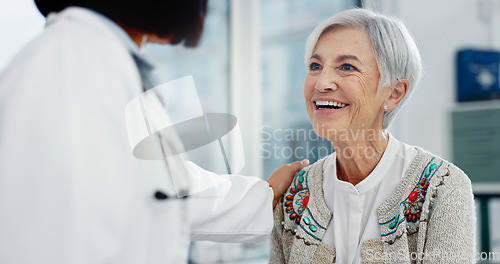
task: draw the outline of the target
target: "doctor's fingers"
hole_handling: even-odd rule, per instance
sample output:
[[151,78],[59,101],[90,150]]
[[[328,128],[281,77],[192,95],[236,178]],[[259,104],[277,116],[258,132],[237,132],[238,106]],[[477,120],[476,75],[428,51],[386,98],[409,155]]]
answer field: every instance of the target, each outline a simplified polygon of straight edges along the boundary
[[305,167],[309,165],[309,160],[307,159],[305,159],[301,161],[296,161],[288,164],[284,166],[289,166],[290,168],[294,173],[294,174],[298,172],[304,168]]
[[303,159],[305,160],[293,162],[285,165],[277,169],[272,173],[267,181],[272,188],[274,193],[274,198],[277,199],[284,193],[291,183],[293,178],[297,172],[306,167],[309,163],[308,159]]
[[269,183],[270,179],[272,181],[278,180],[282,181],[283,179],[286,183],[286,181],[290,181],[289,182],[286,187],[290,184],[292,179],[294,175],[308,165],[309,165],[309,160],[305,159],[301,161],[296,161],[285,165],[275,170],[270,176],[268,180]]

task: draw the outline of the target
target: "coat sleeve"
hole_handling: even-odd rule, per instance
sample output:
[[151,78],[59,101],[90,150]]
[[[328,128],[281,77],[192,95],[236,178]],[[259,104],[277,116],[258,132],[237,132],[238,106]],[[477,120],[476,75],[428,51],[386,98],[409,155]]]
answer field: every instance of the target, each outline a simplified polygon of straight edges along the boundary
[[423,257],[423,263],[475,263],[475,227],[476,222],[474,201],[470,181],[468,177],[461,171],[457,168],[453,166],[450,177],[443,178],[443,187],[447,184],[446,188],[437,187],[437,197],[435,198],[428,224]]
[[218,175],[191,164],[189,167],[190,171],[197,170],[204,180],[210,179],[220,183],[213,187],[194,194],[189,197],[189,218],[191,222],[191,240],[206,240],[218,242],[245,242],[250,241],[254,242],[261,241],[268,239],[272,229],[273,218],[272,213],[273,192],[268,183],[258,178],[239,175]]

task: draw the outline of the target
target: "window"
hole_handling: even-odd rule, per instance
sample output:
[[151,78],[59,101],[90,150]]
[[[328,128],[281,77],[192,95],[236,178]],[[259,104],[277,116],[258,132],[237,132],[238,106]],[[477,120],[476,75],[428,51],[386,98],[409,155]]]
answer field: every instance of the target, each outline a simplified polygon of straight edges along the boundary
[[[228,20],[229,12],[229,5],[227,0],[223,1],[209,1],[208,14],[205,21],[204,31],[199,44],[196,48],[187,48],[182,45],[168,45],[148,44],[144,50],[145,54],[156,66],[154,73],[157,85],[183,77],[192,75],[201,105],[204,113],[229,113],[229,24]],[[227,170],[217,141],[208,145],[187,152],[189,159],[208,170],[227,175]],[[223,143],[226,147],[229,142]]]
[[263,123],[261,128],[262,136],[262,154],[264,175],[269,175],[275,169],[283,164],[306,158],[312,163],[332,153],[333,149],[329,141],[318,137],[314,132],[306,111],[303,95],[303,85],[306,74],[306,69],[304,65],[304,50],[306,39],[313,28],[321,21],[337,13],[360,4],[356,1],[342,0],[337,1],[325,0],[312,1],[296,0],[267,0],[262,2],[262,10],[260,27],[262,36],[262,87]]

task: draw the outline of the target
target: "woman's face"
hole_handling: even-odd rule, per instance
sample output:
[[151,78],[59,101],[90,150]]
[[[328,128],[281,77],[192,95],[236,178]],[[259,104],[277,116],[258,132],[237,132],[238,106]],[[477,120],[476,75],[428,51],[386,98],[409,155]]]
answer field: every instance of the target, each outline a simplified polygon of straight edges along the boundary
[[308,73],[305,80],[304,89],[304,94],[307,110],[315,131],[319,136],[327,138],[332,142],[336,141],[333,137],[337,138],[338,133],[351,133],[361,129],[382,129],[383,105],[385,100],[389,95],[383,90],[378,92],[378,84],[380,76],[374,52],[368,35],[363,30],[352,28],[337,28],[326,32],[320,37],[310,59]]

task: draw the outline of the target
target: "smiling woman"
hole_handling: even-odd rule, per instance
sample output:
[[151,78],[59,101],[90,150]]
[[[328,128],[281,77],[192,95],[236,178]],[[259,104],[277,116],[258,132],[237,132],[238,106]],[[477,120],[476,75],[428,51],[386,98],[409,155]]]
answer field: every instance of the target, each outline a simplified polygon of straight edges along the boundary
[[473,263],[475,214],[470,179],[456,166],[418,147],[410,146],[395,139],[386,129],[417,84],[422,67],[419,52],[412,37],[400,21],[362,9],[343,11],[326,20],[314,29],[309,38],[306,47],[306,66],[308,71],[304,84],[304,95],[307,112],[317,134],[329,140],[335,148],[335,152],[298,173],[274,212],[275,218],[271,263],[411,263],[426,260],[432,263]]
[[[320,37],[310,61],[309,72],[304,83],[304,93],[308,113],[316,132],[321,136],[328,138],[328,133],[335,133],[336,129],[342,129],[361,125],[366,128],[377,129],[382,129],[382,122],[383,110],[380,106],[387,96],[390,90],[384,89],[382,94],[377,92],[379,73],[375,58],[375,55],[368,36],[365,32],[359,29],[339,28],[327,32]],[[322,101],[334,105],[346,105],[336,109],[325,109],[320,106]]]

